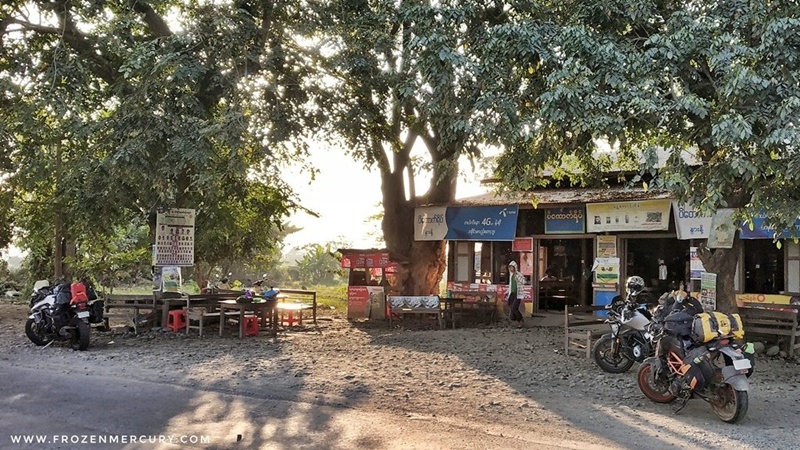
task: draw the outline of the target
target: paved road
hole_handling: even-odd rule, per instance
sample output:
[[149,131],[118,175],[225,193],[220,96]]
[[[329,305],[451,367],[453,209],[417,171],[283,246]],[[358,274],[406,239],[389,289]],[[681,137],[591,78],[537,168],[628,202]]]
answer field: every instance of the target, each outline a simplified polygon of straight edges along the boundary
[[[196,388],[75,373],[65,374],[12,366],[0,369],[0,449],[172,449],[177,448],[242,449],[368,449],[387,448],[410,449],[547,448],[600,448],[589,443],[545,440],[540,436],[522,431],[512,436],[502,436],[507,427],[486,427],[474,428],[434,417],[404,417],[252,396],[234,395]],[[40,441],[24,443],[25,439]]]

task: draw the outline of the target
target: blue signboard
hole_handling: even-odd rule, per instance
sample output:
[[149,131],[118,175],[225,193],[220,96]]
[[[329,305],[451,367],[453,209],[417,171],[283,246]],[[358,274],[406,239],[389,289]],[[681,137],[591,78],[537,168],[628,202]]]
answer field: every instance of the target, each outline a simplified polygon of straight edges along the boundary
[[[766,215],[763,213],[753,217],[753,229],[751,232],[749,223],[743,223],[740,232],[740,239],[773,239],[776,230],[770,225],[767,224]],[[777,237],[780,239],[791,238],[791,229],[786,229]],[[794,224],[800,231],[800,219],[797,219]]]
[[583,234],[585,229],[585,215],[583,207],[574,207],[570,208],[545,209],[545,234]]
[[513,241],[515,237],[518,212],[518,205],[510,205],[506,206],[468,207],[447,207],[446,214],[447,231],[445,239],[450,240],[489,241]]

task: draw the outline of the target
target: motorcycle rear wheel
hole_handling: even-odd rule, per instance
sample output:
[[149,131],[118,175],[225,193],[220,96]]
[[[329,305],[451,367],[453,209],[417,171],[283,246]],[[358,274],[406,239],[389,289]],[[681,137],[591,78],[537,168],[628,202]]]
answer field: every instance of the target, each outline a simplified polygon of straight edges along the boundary
[[75,316],[70,323],[73,328],[71,332],[72,334],[70,341],[70,345],[73,350],[78,350],[82,351],[87,349],[89,347],[90,339],[90,329],[88,325],[80,319]]
[[749,403],[748,392],[736,390],[729,384],[724,384],[716,388],[715,396],[709,401],[714,411],[721,420],[728,423],[735,423],[744,418],[747,412]]
[[26,335],[35,345],[40,346],[44,346],[50,343],[53,339],[48,337],[42,333],[40,329],[35,322],[34,319],[27,319],[25,326],[25,331]]
[[613,340],[610,335],[605,335],[596,341],[592,348],[592,352],[594,360],[603,371],[611,373],[623,373],[629,370],[634,365],[634,360],[628,358],[627,355],[618,348],[615,356],[613,349]]
[[670,380],[661,373],[656,379],[654,375],[656,368],[657,358],[647,358],[642,363],[638,370],[637,379],[638,386],[644,395],[651,400],[657,403],[669,403],[674,401],[677,397],[671,393],[669,389],[670,385]]

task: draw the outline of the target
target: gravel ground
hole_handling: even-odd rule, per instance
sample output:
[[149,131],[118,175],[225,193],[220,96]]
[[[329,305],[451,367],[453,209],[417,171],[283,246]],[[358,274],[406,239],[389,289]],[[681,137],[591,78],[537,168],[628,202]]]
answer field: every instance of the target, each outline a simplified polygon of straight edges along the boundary
[[277,339],[262,335],[241,340],[230,335],[219,339],[213,325],[205,338],[155,330],[135,336],[127,332],[99,332],[93,329],[92,344],[87,352],[75,352],[59,344],[37,349],[24,335],[25,305],[0,303],[0,358],[4,364],[48,370],[102,374],[195,387],[229,393],[263,395],[286,400],[392,414],[398,417],[468,425],[472,429],[502,429],[505,436],[528,434],[554,439],[604,448],[662,448],[777,449],[800,448],[800,394],[800,366],[796,360],[760,356],[751,383],[749,411],[744,421],[733,426],[719,421],[707,403],[693,399],[678,415],[673,413],[674,406],[654,404],[643,396],[635,383],[636,366],[627,373],[618,375],[604,373],[589,359],[563,355],[563,329],[528,318],[526,328],[516,329],[502,325],[451,330],[411,329],[388,329],[385,323],[353,323],[336,316],[323,317],[318,326],[281,332]]

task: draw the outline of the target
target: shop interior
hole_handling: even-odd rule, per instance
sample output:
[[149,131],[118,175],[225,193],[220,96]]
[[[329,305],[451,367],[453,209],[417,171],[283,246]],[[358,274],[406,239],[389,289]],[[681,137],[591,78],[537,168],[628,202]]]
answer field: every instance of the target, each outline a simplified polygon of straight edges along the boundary
[[779,249],[771,239],[749,239],[744,241],[744,292],[768,294],[777,294],[785,290],[784,275],[784,249]]
[[671,238],[630,238],[626,239],[627,252],[625,277],[637,275],[644,279],[647,292],[657,297],[665,292],[679,288],[681,281],[687,287],[690,277],[690,240],[679,240]]
[[[454,251],[448,252],[449,256],[448,267],[449,272],[448,280],[459,282],[464,282],[486,284],[504,284],[508,282],[507,266],[510,261],[517,260],[518,254],[511,251],[511,242],[493,242],[453,241],[448,244],[454,246]],[[531,283],[529,274],[526,278],[526,283]]]
[[592,278],[591,265],[593,261],[591,246],[593,241],[589,239],[539,239],[537,268],[539,300],[539,310],[563,310],[565,303],[587,305],[591,303],[592,293]]

